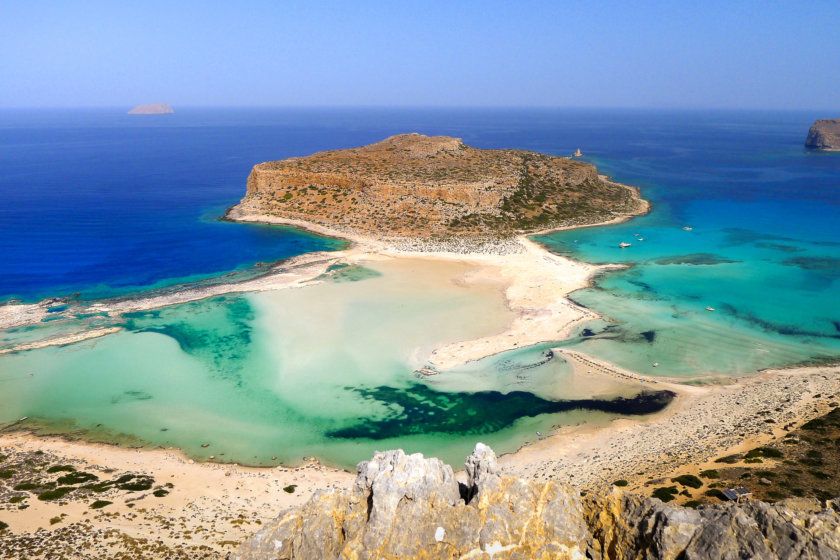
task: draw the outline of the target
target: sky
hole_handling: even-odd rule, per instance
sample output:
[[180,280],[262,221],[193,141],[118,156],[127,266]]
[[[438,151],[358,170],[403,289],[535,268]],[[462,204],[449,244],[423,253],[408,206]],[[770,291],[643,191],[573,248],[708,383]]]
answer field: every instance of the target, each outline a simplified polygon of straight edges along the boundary
[[840,0],[688,2],[512,1],[390,1],[296,2],[228,1],[176,2],[0,0],[0,107],[130,107],[141,103],[164,102],[177,106],[457,106],[815,109],[840,109]]

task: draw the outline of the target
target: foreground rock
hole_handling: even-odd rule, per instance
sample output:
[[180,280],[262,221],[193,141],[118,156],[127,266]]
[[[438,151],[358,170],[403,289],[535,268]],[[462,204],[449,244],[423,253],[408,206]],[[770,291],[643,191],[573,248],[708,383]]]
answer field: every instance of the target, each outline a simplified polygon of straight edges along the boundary
[[807,148],[826,150],[840,150],[840,119],[822,119],[816,121],[809,131],[805,144]]
[[171,114],[175,112],[167,103],[158,103],[154,104],[140,105],[130,110],[127,114]]
[[323,492],[314,496],[303,508],[287,512],[250,539],[231,557],[237,560],[296,559],[394,559],[398,558],[543,559],[592,559],[823,558],[840,558],[840,517],[833,508],[823,510],[815,500],[796,499],[771,505],[762,502],[717,505],[696,510],[667,506],[658,500],[615,491],[583,500],[573,487],[552,482],[538,483],[502,475],[492,449],[479,443],[466,462],[467,485],[458,485],[451,467],[434,458],[426,459],[418,454],[408,456],[401,450],[376,453],[371,461],[360,463],[354,488],[349,492]]
[[563,226],[597,223],[646,211],[647,206],[634,189],[605,180],[590,163],[520,150],[486,150],[467,146],[458,138],[404,133],[364,147],[326,152],[256,165],[249,176],[245,198],[228,212],[228,219],[246,221],[268,221],[272,218],[304,222],[345,232],[390,239],[398,238],[496,237]]

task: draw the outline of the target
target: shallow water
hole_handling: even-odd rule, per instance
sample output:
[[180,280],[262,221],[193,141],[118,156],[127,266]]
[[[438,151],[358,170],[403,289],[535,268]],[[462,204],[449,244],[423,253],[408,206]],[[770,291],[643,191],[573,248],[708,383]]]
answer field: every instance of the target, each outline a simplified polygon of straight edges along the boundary
[[254,263],[342,244],[282,229],[217,222],[222,210],[240,198],[252,163],[327,149],[362,145],[405,131],[462,136],[467,143],[482,148],[523,148],[566,156],[580,146],[588,160],[620,181],[640,186],[654,211],[627,224],[557,233],[539,238],[552,250],[591,262],[625,262],[633,268],[603,275],[573,298],[607,316],[581,327],[575,339],[515,350],[427,379],[413,373],[436,344],[500,331],[506,316],[497,285],[462,287],[445,280],[453,275],[419,265],[409,272],[381,263],[331,270],[329,282],[303,289],[212,299],[118,319],[79,317],[0,333],[0,345],[6,346],[96,326],[125,325],[126,332],[74,345],[0,356],[0,423],[35,416],[50,431],[82,433],[84,438],[180,447],[193,456],[255,464],[293,463],[313,454],[339,466],[351,466],[377,449],[396,447],[433,454],[458,465],[478,438],[502,451],[513,450],[555,425],[607,421],[616,414],[583,410],[604,406],[589,399],[633,396],[626,385],[586,388],[561,358],[546,359],[551,346],[566,345],[644,373],[685,376],[709,373],[748,374],[760,368],[840,357],[840,303],[836,297],[840,273],[840,154],[811,154],[800,146],[817,113],[481,110],[333,110],[317,111],[267,110],[183,110],[171,120],[129,120],[113,111],[4,113],[0,133],[0,262],[0,298],[15,295],[30,299],[82,291],[82,298],[111,296],[239,271],[244,276],[260,273]]
[[[594,154],[593,162],[620,181],[643,186],[643,195],[654,204],[650,214],[616,226],[561,232],[536,238],[552,250],[589,262],[616,262],[631,265],[630,269],[601,276],[592,288],[572,294],[575,300],[604,314],[609,320],[585,326],[569,346],[643,373],[682,376],[707,373],[746,374],[763,368],[840,359],[840,193],[840,154],[811,153],[802,148],[800,121],[785,113],[772,119],[731,114],[712,121],[684,116],[672,126],[641,127],[637,133],[639,145],[617,149],[607,158]],[[618,248],[620,242],[632,243],[629,248]]]
[[[539,351],[520,351],[517,358],[491,359],[477,369],[493,374],[457,387],[460,374],[423,378],[415,373],[438,343],[484,336],[504,329],[511,317],[497,283],[465,284],[460,280],[468,270],[465,265],[408,260],[369,263],[365,266],[333,270],[334,277],[321,284],[303,288],[215,298],[154,311],[126,314],[124,332],[81,344],[25,352],[0,359],[4,406],[0,410],[0,423],[26,416],[58,433],[86,430],[86,437],[180,447],[196,457],[256,464],[297,463],[302,457],[316,455],[327,462],[348,468],[377,450],[396,446],[437,455],[456,464],[467,455],[478,437],[496,445],[500,452],[513,450],[538,430],[547,431],[557,422],[603,421],[621,411],[659,409],[663,404],[591,401],[558,402],[563,390],[547,390],[542,381],[564,373],[566,364],[558,359],[546,363]],[[633,396],[618,387],[613,396]]]

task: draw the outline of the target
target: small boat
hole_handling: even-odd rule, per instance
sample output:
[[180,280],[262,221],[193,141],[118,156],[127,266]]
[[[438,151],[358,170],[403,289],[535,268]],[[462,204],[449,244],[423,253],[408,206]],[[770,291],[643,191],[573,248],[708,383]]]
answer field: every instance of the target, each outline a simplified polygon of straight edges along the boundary
[[574,152],[573,157],[582,157],[582,154],[580,149],[579,148]]
[[618,245],[619,248],[625,248],[631,246],[631,245],[632,244],[623,242]]
[[638,241],[644,241],[644,238],[640,237],[639,236]]
[[693,229],[693,228],[689,226],[686,226],[682,228],[685,231],[692,231]]
[[659,363],[657,362],[655,362],[651,365],[653,365],[653,367],[658,367]]
[[633,234],[634,237],[637,237],[641,234],[636,233]]
[[709,306],[708,305],[705,309],[708,311],[715,311],[715,309],[713,307]]

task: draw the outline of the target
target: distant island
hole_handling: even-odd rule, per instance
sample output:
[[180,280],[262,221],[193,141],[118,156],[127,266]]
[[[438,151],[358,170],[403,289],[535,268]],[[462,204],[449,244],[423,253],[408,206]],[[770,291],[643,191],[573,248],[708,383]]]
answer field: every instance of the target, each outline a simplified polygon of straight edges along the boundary
[[599,175],[594,165],[572,159],[513,149],[479,149],[466,145],[458,138],[411,133],[394,136],[370,145],[263,163],[254,166],[248,179],[246,195],[240,203],[228,211],[227,218],[238,221],[258,221],[266,217],[305,222],[348,233],[394,238],[508,237],[523,233],[563,227],[607,222],[618,218],[644,213],[648,207],[634,188],[612,182]]
[[805,144],[807,148],[831,151],[840,150],[840,119],[822,119],[816,121],[809,131]]
[[157,103],[155,104],[149,104],[136,106],[127,113],[130,114],[142,114],[146,115],[151,114],[171,114],[175,112],[167,103]]

